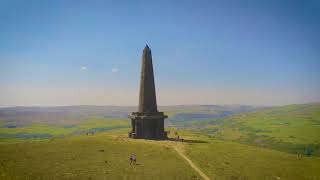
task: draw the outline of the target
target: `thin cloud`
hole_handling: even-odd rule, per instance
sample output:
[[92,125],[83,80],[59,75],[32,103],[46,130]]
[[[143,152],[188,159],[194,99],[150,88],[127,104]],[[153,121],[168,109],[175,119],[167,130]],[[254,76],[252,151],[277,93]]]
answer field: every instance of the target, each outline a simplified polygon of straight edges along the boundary
[[118,68],[112,68],[111,71],[112,73],[116,73],[120,71],[120,69]]
[[80,69],[84,71],[88,69],[86,66],[82,66]]

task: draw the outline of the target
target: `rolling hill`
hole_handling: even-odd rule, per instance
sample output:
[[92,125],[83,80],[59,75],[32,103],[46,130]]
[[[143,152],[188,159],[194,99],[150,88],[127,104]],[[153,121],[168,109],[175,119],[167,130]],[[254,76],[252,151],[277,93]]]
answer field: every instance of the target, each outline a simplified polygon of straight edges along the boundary
[[320,156],[320,103],[314,103],[312,104],[290,105],[286,106],[267,108],[253,112],[239,114],[219,119],[215,119],[204,122],[194,123],[193,126],[198,126],[201,132],[209,134],[219,139],[238,142],[246,144],[249,144],[261,147],[275,149],[297,154],[306,154]]
[[[164,141],[142,140],[137,140],[127,139],[127,129],[98,133],[93,136],[77,136],[55,139],[47,139],[47,140],[0,144],[0,177],[3,179],[201,179],[202,176],[182,157],[181,153],[193,163],[204,174],[210,179],[289,179],[293,180],[310,179],[319,179],[320,158],[316,157],[301,157],[283,152],[225,141],[188,131],[178,131],[181,137],[185,138],[186,142],[179,142],[170,140]],[[137,165],[131,165],[129,161],[129,155],[134,152],[137,156]],[[176,130],[170,129],[171,133]]]
[[[320,128],[320,103],[307,104],[272,107],[210,106],[186,106],[162,107],[169,116],[169,122],[167,128],[170,132],[170,139],[165,141],[141,140],[133,140],[126,137],[130,126],[129,121],[124,115],[131,111],[134,111],[134,107],[122,107],[121,108],[92,106],[33,108],[20,107],[0,109],[0,179],[203,179],[288,179],[292,180],[309,179],[320,179],[320,160],[319,156]],[[128,159],[131,153],[136,153],[138,158],[138,165],[131,165]],[[185,138],[185,142],[176,141],[176,131],[181,138]],[[88,131],[94,134],[87,135]]]

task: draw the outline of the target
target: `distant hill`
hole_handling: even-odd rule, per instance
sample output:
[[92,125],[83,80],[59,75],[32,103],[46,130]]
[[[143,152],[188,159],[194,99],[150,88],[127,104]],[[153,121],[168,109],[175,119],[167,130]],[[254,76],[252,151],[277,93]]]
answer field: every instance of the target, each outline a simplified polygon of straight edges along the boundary
[[242,105],[193,105],[185,106],[181,105],[183,106],[163,107],[163,108],[165,112],[169,115],[168,119],[172,126],[180,127],[180,128],[184,126],[187,122],[188,123],[203,121],[211,119],[217,119],[237,114],[259,110],[265,108],[265,107],[252,106]]
[[276,107],[266,108],[252,112],[244,113],[239,114],[218,119],[213,119],[208,121],[195,123],[189,125],[197,127],[199,131],[204,132],[220,139],[239,142],[264,147],[295,153],[320,155],[320,103],[310,103],[312,104],[289,105]]
[[[69,125],[76,124],[84,120],[92,118],[115,119],[127,119],[129,112],[137,111],[137,107],[133,106],[88,106],[84,105],[82,106],[73,106],[51,107],[18,107],[0,108],[0,122],[14,126],[20,126],[29,125],[35,123],[42,123],[54,125]],[[225,117],[226,116],[249,111],[255,110],[259,107],[250,106],[234,105],[219,106],[217,105],[180,105],[176,106],[163,106],[159,107],[159,111],[165,111],[169,116],[169,120],[172,124],[179,122],[186,122],[204,119]]]
[[[164,111],[169,117],[166,121],[166,127],[173,127],[180,130],[182,129],[193,130],[213,137],[225,141],[231,141],[272,149],[293,153],[304,154],[309,154],[320,156],[320,103],[313,103],[309,104],[292,105],[273,107],[262,107],[235,105],[193,105],[163,106],[159,107],[159,111]],[[66,106],[64,107],[22,107],[0,108],[0,141],[5,141],[25,139],[43,139],[57,137],[63,137],[71,135],[85,134],[87,132],[99,132],[108,131],[114,129],[131,127],[127,115],[132,111],[136,111],[137,107],[131,106]]]
[[[89,132],[98,132],[109,131],[115,129],[126,128],[130,127],[130,124],[128,116],[129,113],[137,110],[137,107],[133,106],[66,106],[64,107],[20,107],[0,108],[0,142],[15,141],[22,141],[28,139],[44,139],[85,134]],[[159,111],[164,111],[170,117],[165,122],[165,127],[175,127],[180,128],[189,123],[203,121],[208,119],[217,118],[248,111],[255,109],[254,107],[246,106],[222,106],[212,105],[208,106],[194,105],[182,105],[178,106],[163,106],[159,107]]]
[[122,118],[127,118],[129,112],[135,110],[135,107],[117,106],[63,106],[61,107],[20,107],[0,108],[0,121],[1,121],[7,124],[15,124],[19,126],[27,125],[35,123],[41,123],[55,125],[77,124],[84,120],[92,118],[102,118],[104,119],[108,118],[117,119]]

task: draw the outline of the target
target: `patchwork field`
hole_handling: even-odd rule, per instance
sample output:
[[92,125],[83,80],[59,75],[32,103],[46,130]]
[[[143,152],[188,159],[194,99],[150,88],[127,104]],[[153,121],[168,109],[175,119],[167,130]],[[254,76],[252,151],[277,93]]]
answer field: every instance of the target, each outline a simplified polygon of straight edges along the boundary
[[255,112],[244,113],[219,119],[209,120],[210,121],[195,123],[202,127],[199,131],[209,134],[219,139],[238,142],[257,146],[267,148],[298,154],[311,155],[320,156],[320,104],[306,104],[302,105],[293,105],[263,109]]

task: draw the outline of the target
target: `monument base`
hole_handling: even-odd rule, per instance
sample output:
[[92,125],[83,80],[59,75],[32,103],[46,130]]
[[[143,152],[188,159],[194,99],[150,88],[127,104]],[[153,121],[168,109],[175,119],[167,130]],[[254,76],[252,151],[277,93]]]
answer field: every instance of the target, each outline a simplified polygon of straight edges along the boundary
[[143,139],[158,140],[164,140],[168,139],[167,134],[167,133],[165,130],[164,133],[161,137],[155,138],[150,137],[152,138],[145,137],[139,136],[138,137],[136,133],[129,132],[128,135],[129,138],[136,139]]
[[164,119],[168,117],[162,113],[164,112],[143,113],[137,112],[133,112],[129,117],[131,120],[132,126],[132,130],[128,134],[129,138],[138,139],[156,139],[160,140],[167,139],[167,133],[164,129]]

